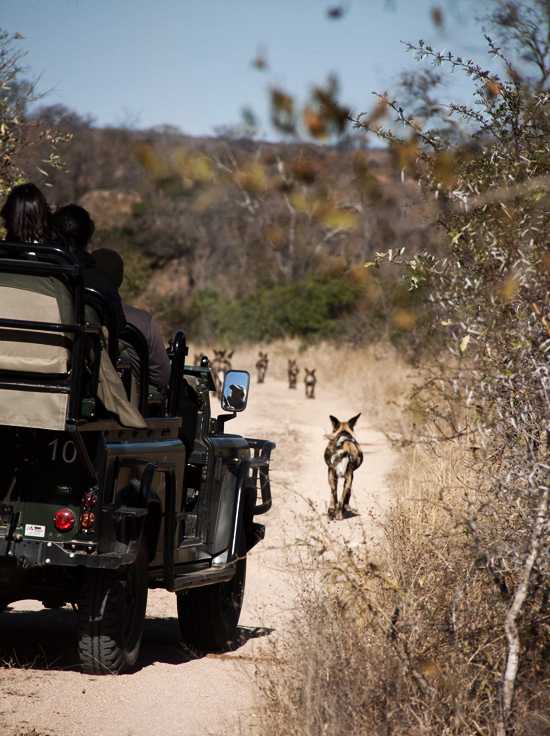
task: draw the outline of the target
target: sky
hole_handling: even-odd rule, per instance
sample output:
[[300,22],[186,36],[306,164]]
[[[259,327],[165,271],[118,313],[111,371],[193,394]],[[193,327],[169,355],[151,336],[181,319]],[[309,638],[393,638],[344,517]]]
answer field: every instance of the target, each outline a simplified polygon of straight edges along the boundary
[[[430,14],[436,0],[239,0],[0,0],[0,27],[24,36],[17,47],[28,52],[24,61],[29,76],[40,78],[40,89],[48,92],[44,104],[61,103],[83,114],[91,114],[99,125],[131,124],[141,127],[169,124],[193,135],[210,135],[222,126],[238,124],[243,106],[254,110],[263,122],[262,133],[270,137],[267,102],[269,85],[278,85],[302,99],[313,84],[324,81],[332,71],[341,79],[342,101],[358,112],[373,106],[372,91],[392,90],[401,71],[413,63],[401,42],[423,39],[458,53],[484,58],[482,30],[471,7],[479,9],[484,0],[470,6],[466,0],[460,11],[445,11],[444,31],[434,28]],[[465,97],[468,83],[458,73],[452,76],[450,95]],[[261,73],[251,64],[259,49],[265,56],[270,67]],[[329,20],[326,10],[340,4],[346,11],[340,20]],[[456,7],[456,2],[449,0],[448,7]]]

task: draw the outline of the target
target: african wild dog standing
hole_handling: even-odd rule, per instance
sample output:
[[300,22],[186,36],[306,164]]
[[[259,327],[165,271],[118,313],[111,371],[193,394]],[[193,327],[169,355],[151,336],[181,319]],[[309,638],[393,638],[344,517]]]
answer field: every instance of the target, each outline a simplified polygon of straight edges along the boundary
[[201,361],[202,358],[204,354],[202,353],[195,353],[194,356],[194,360],[193,365],[198,366],[200,365]]
[[[360,413],[345,422],[341,422],[335,417],[330,415],[333,431],[329,436],[329,442],[325,451],[324,458],[328,468],[328,479],[331,492],[331,504],[328,511],[329,518],[342,519],[345,513],[350,511],[349,505],[352,487],[353,473],[363,463],[363,454],[353,433],[354,428]],[[338,499],[338,478],[343,479],[343,487],[340,503]]]
[[214,349],[214,358],[211,363],[211,371],[213,376],[215,387],[215,391],[218,399],[221,399],[222,390],[225,373],[232,368],[230,360],[233,354],[233,351],[229,352],[226,350],[218,350]]
[[315,388],[317,381],[316,374],[316,369],[312,369],[304,368],[305,372],[304,380],[305,388],[305,392],[306,398],[315,399]]
[[296,389],[297,385],[297,381],[299,370],[297,365],[297,361],[293,359],[288,359],[288,367],[287,369],[288,373],[289,389]]
[[268,354],[260,351],[258,361],[256,362],[256,366],[258,378],[258,383],[262,383],[264,382],[268,366]]

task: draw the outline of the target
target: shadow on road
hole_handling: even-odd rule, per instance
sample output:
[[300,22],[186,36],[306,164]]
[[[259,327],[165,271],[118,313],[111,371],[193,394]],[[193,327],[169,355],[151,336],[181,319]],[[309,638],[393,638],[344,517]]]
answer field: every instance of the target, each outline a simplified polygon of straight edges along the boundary
[[[76,617],[71,609],[67,607],[62,609],[31,611],[8,609],[0,615],[0,667],[10,667],[40,670],[79,670],[76,648],[77,639]],[[141,669],[156,663],[178,665],[202,658],[205,654],[191,650],[181,643],[177,619],[172,617],[159,618],[147,617],[139,662],[136,669]],[[251,639],[266,636],[272,633],[272,629],[260,627],[245,627],[239,626],[235,640],[225,649],[227,653],[236,651]]]

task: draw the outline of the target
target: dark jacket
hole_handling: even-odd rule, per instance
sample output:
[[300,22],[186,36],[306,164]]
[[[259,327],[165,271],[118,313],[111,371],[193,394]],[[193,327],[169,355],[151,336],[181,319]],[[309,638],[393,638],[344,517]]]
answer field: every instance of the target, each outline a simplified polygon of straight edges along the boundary
[[122,301],[118,292],[114,287],[106,276],[93,265],[94,264],[89,262],[82,264],[82,277],[84,281],[84,286],[99,292],[107,304],[112,314],[115,321],[116,338],[117,340],[122,329],[126,323],[126,319],[122,305]]
[[[136,327],[144,336],[147,342],[149,353],[149,377],[150,383],[161,389],[166,388],[169,382],[171,365],[166,350],[164,343],[158,324],[151,314],[144,310],[123,303],[123,307],[126,319],[126,321]],[[132,355],[130,352],[130,360],[132,361]]]

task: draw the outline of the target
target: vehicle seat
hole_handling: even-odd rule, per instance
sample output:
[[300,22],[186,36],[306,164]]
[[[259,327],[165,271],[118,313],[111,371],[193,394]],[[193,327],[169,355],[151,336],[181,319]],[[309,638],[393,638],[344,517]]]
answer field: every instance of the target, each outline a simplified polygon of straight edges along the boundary
[[[56,277],[26,274],[0,273],[0,306],[1,316],[6,319],[36,321],[55,323],[74,324],[74,313],[71,295],[68,288]],[[57,375],[66,375],[69,371],[72,340],[67,333],[49,333],[41,331],[34,331],[40,342],[32,340],[32,333],[23,335],[17,328],[1,327],[0,332],[0,370]]]
[[[47,331],[33,328],[27,322],[38,322],[61,325],[74,325],[78,322],[74,306],[74,298],[68,286],[56,276],[7,270],[0,272],[0,318],[15,324],[0,324],[0,425],[56,430],[65,430],[74,382],[72,369],[73,333]],[[94,351],[91,344],[86,356],[97,366],[92,391],[97,387],[97,395],[107,410],[115,414],[123,425],[138,428],[146,426],[143,417],[128,401],[124,389],[110,358],[115,349],[104,327],[109,350]],[[98,346],[98,334],[88,336]],[[97,320],[102,318],[101,310],[96,310]],[[73,411],[78,417],[80,408]]]
[[[5,319],[74,324],[73,304],[69,289],[56,277],[30,274],[0,273],[0,316]],[[50,333],[37,330],[33,331],[1,326],[0,331],[0,371],[55,377],[62,379],[67,378],[70,369],[72,339],[67,333]],[[69,397],[66,392],[42,392],[30,390],[21,390],[2,387],[0,391],[0,424],[51,429],[64,429]]]

